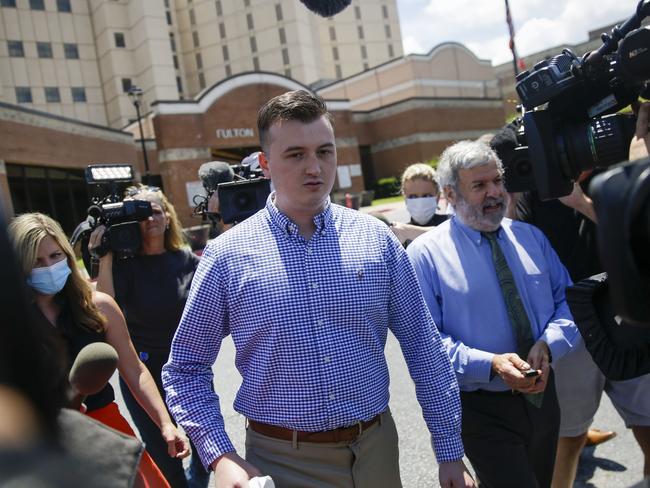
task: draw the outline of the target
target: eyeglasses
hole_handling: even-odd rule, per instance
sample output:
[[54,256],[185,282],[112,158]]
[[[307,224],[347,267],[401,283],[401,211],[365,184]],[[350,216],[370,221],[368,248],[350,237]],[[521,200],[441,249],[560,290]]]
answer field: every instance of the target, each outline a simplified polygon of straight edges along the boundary
[[152,192],[150,193],[160,192],[161,190],[159,187],[146,185],[142,185],[140,186],[133,186],[126,189],[126,196],[133,197],[141,193],[146,192]]

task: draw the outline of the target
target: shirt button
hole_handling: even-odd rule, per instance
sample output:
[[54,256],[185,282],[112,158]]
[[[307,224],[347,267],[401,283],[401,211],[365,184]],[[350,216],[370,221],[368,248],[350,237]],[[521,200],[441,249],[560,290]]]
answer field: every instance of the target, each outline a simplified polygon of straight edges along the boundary
[[334,400],[336,397],[332,392],[330,395],[329,393],[329,398],[330,400]]
[[330,357],[327,356],[323,358],[323,359],[325,363],[329,363],[330,361]]
[[312,255],[312,249],[310,248],[307,249],[307,254],[310,255]]
[[311,286],[313,289],[317,289],[318,287],[318,283],[312,283]]
[[320,319],[322,320],[318,320],[317,323],[318,326],[323,326],[324,324],[324,320]]

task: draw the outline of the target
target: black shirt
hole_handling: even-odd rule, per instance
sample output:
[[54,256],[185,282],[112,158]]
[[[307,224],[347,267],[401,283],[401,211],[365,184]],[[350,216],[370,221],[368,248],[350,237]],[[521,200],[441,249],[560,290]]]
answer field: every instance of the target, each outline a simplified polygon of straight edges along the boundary
[[575,210],[568,207],[558,200],[543,201],[533,192],[522,194],[518,201],[516,210],[517,219],[536,226],[541,230],[548,239],[561,261],[567,269],[574,282],[602,272],[603,270],[598,257],[596,226],[593,222]]
[[200,258],[187,249],[155,255],[137,255],[132,258],[113,262],[113,273],[115,298],[125,316],[126,321],[134,346],[138,352],[149,352],[168,353],[175,332],[181,317],[189,291],[194,273]]

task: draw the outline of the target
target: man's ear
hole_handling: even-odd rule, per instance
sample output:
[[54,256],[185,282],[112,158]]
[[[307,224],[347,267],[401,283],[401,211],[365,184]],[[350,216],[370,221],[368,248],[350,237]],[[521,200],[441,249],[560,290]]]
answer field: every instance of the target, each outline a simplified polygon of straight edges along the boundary
[[457,196],[456,193],[452,187],[453,186],[447,185],[449,186],[445,186],[443,192],[445,197],[447,201],[453,205],[455,205]]
[[270,177],[269,173],[268,160],[265,155],[264,152],[260,152],[258,156],[258,160],[261,167],[264,173],[264,174],[267,178]]

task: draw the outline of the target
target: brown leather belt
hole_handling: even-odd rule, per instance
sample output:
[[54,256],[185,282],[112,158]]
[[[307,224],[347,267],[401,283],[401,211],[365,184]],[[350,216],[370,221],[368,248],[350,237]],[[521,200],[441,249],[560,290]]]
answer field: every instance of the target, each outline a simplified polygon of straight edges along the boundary
[[250,428],[255,432],[273,438],[291,441],[294,440],[301,442],[324,443],[353,441],[358,437],[366,430],[380,420],[381,413],[367,421],[362,421],[350,426],[338,428],[333,430],[317,432],[295,431],[290,429],[254,421],[249,419],[248,422]]

